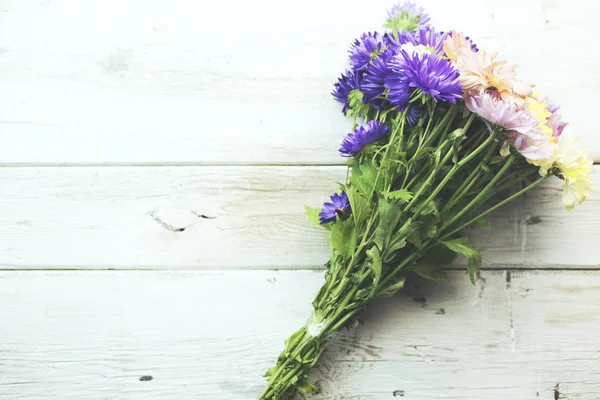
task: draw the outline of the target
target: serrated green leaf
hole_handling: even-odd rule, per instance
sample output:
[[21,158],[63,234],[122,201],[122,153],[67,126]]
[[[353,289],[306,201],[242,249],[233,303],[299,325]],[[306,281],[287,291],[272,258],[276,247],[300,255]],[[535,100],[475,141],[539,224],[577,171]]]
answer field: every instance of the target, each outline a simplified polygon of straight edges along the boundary
[[416,228],[406,240],[411,243],[420,249],[427,243],[426,239],[430,239],[435,237],[437,233],[438,229],[438,223],[440,219],[438,215],[432,214],[419,216],[419,221],[414,224],[418,224]]
[[372,211],[370,205],[367,201],[355,188],[350,186],[346,188],[346,192],[348,196],[350,203],[352,211],[352,215],[354,219],[356,226],[359,226],[368,219]]
[[392,199],[399,200],[404,203],[409,202],[413,197],[413,193],[405,189],[398,189],[400,190],[393,191],[386,194],[386,198]]
[[382,264],[381,255],[379,249],[375,246],[365,252],[368,258],[369,263],[369,267],[372,271],[374,275],[374,281],[376,285],[378,283],[382,275]]
[[352,172],[349,178],[351,183],[364,197],[368,199],[373,191],[373,188],[376,184],[375,192],[381,192],[383,185],[383,179],[377,179],[378,170],[375,164],[370,159],[360,164],[354,165],[352,168]]
[[384,253],[383,259],[387,262],[391,261],[394,257],[396,252],[400,250],[406,246],[407,241],[408,237],[412,235],[419,228],[419,224],[415,223],[409,218],[400,229],[393,233],[393,235]]
[[332,248],[338,252],[344,260],[348,260],[353,254],[356,244],[356,231],[353,219],[348,219],[344,221],[338,220],[335,224],[331,225],[331,231],[330,240]]
[[423,209],[421,211],[421,215],[425,216],[430,215],[440,216],[439,215],[439,211],[436,204],[434,200],[430,200],[430,201],[423,205]]
[[469,266],[467,271],[470,277],[472,283],[475,284],[475,272],[481,267],[482,261],[482,257],[479,249],[473,247],[467,244],[467,238],[462,237],[456,239],[445,241],[438,241],[442,244],[451,250],[466,257],[468,260]]
[[402,216],[402,209],[398,203],[394,201],[383,198],[378,202],[379,220],[375,233],[375,242],[381,251],[385,252],[391,239]]
[[307,206],[305,206],[305,208],[309,221],[315,225],[322,227],[320,223],[320,219],[319,214],[322,210],[319,208],[315,208]]
[[348,101],[349,109],[347,113],[348,116],[363,116],[367,114],[369,110],[369,104],[363,101],[364,94],[359,90],[355,89],[349,92]]
[[390,297],[396,294],[399,290],[403,288],[405,284],[405,279],[403,276],[402,278],[384,288],[377,293],[378,298],[379,297]]

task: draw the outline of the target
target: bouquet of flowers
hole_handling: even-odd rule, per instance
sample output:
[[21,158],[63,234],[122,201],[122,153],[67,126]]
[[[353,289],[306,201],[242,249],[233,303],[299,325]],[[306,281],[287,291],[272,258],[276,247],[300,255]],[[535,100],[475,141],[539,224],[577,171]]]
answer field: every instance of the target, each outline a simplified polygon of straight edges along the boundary
[[558,112],[559,106],[542,97],[535,86],[519,79],[513,66],[495,54],[479,48],[470,38],[457,31],[440,32],[429,25],[430,18],[422,9],[409,2],[394,6],[388,13],[385,34],[366,32],[350,46],[350,67],[334,85],[333,96],[343,105],[342,112],[354,121],[353,131],[343,139],[339,151],[348,161],[348,179],[321,209],[307,208],[309,219],[330,232],[331,256],[326,265],[325,282],[313,301],[314,311],[305,326],[290,336],[275,365],[266,374],[268,383],[258,400],[290,399],[298,392],[315,394],[319,388],[308,380],[308,372],[338,331],[375,298],[393,295],[403,287],[406,274],[413,273],[438,281],[446,277],[442,267],[452,262],[456,255],[467,257],[470,281],[482,263],[481,250],[471,245],[460,233],[469,226],[489,227],[487,215],[554,176],[564,181],[563,204],[569,210],[586,199],[593,188],[590,175],[592,161],[573,135],[564,130],[566,126]]

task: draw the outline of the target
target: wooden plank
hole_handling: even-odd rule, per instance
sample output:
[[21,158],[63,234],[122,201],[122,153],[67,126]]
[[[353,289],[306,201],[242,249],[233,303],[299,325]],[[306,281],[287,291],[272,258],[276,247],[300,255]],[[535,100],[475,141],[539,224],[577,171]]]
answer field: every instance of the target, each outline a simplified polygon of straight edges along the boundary
[[[0,186],[4,190],[0,202],[0,264],[5,268],[119,268],[178,269],[229,268],[320,268],[328,257],[329,248],[326,231],[311,225],[304,215],[304,204],[319,206],[346,176],[342,167],[59,167],[24,168],[0,168]],[[600,203],[595,197],[571,213],[563,209],[559,189],[560,182],[555,180],[511,207],[495,213],[490,231],[478,230],[471,235],[478,246],[486,248],[484,265],[560,268],[600,267],[600,248],[596,245],[600,240]],[[600,181],[600,167],[594,167],[596,181]]]
[[[310,0],[296,4],[293,14],[277,0],[212,2],[131,0],[80,1],[76,0],[11,0],[3,2],[0,29],[0,128],[5,136],[0,151],[0,164],[186,164],[340,164],[337,147],[350,126],[329,94],[333,83],[344,68],[349,42],[366,30],[380,29],[391,0],[373,0],[367,6],[360,0],[329,2]],[[587,12],[589,1],[509,0],[492,4],[478,0],[464,0],[460,7],[442,0],[421,0],[439,29],[459,28],[475,38],[481,47],[501,51],[510,60],[520,65],[523,77],[535,79],[540,89],[564,104],[563,114],[591,149],[594,157],[600,160],[600,139],[595,131],[596,95],[600,88],[600,53],[589,51],[589,44],[582,38],[596,35],[595,13]],[[558,50],[568,48],[573,58]]]
[[[149,272],[86,271],[70,272],[23,272],[5,271],[0,273],[0,308],[2,347],[0,354],[0,399],[177,399],[246,400],[256,397],[263,383],[262,375],[282,348],[284,338],[304,323],[310,312],[310,301],[323,280],[322,274],[309,271]],[[451,273],[449,282],[435,284],[412,281],[404,294],[374,303],[359,318],[364,323],[337,336],[312,375],[325,392],[316,399],[341,399],[371,400],[401,397],[417,400],[446,399],[560,399],[595,400],[600,392],[600,274],[593,272],[526,272],[486,271],[480,275],[477,287],[473,287],[463,273]]]

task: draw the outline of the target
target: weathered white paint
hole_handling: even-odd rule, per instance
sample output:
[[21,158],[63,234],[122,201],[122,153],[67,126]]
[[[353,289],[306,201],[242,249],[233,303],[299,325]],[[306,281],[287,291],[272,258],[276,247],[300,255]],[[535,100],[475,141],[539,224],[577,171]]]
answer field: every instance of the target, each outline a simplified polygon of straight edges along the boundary
[[[142,272],[97,271],[79,272],[0,272],[0,337],[0,400],[28,399],[174,399],[248,400],[257,395],[263,382],[262,375],[282,348],[284,339],[309,318],[311,298],[323,281],[322,273],[308,271]],[[450,273],[450,281],[438,284],[411,282],[405,293],[373,304],[358,318],[364,323],[337,336],[313,375],[325,392],[318,399],[390,400],[394,396],[418,400],[445,399],[553,399],[555,387],[561,394],[560,399],[595,400],[600,392],[600,275],[593,272],[485,272],[481,274],[474,288],[462,272]],[[152,376],[152,381],[140,381],[141,376]]]
[[[66,0],[3,0],[0,10],[0,129],[4,138],[0,147],[0,163],[35,164],[86,164],[90,163],[147,164],[167,163],[234,164],[314,164],[341,163],[336,148],[349,126],[329,94],[333,82],[344,68],[349,43],[364,31],[379,29],[393,0],[353,1],[331,1],[311,0],[295,3],[293,8],[277,0],[177,1],[119,0],[90,1]],[[597,34],[598,3],[587,0],[507,0],[493,3],[477,0],[462,0],[459,6],[440,0],[421,0],[440,30],[461,29],[489,51],[498,50],[520,66],[523,77],[534,80],[544,92],[564,104],[563,114],[591,149],[593,156],[600,160],[600,139],[596,133],[597,94],[600,89],[600,53],[590,50],[589,39]]]
[[[164,269],[223,268],[320,268],[330,255],[326,231],[311,225],[305,217],[304,204],[318,207],[345,177],[345,167],[297,167],[23,167],[0,168],[0,264],[5,268],[137,268]],[[496,212],[490,231],[478,230],[471,235],[478,246],[486,248],[485,265],[542,266],[552,268],[600,267],[600,202],[594,197],[573,212],[564,211],[561,201],[560,182],[557,178],[512,207]],[[596,181],[600,181],[600,168],[594,167]]]
[[[318,268],[328,256],[327,236],[304,220],[303,204],[318,205],[345,176],[344,167],[302,166],[341,163],[336,150],[349,125],[329,95],[331,85],[343,68],[348,43],[361,32],[379,28],[392,1],[298,2],[292,8],[283,1],[151,1],[3,0],[0,5],[0,165],[35,165],[27,168],[0,168],[0,268],[145,269],[214,269],[223,271],[91,271],[67,272],[0,271],[0,400],[29,399],[190,399],[223,400],[252,399],[263,385],[262,373],[273,363],[285,337],[305,322],[323,274],[315,271],[265,271],[276,268]],[[600,276],[597,272],[568,271],[482,272],[475,289],[460,272],[450,272],[450,282],[408,287],[407,294],[376,302],[360,318],[365,324],[340,334],[312,375],[324,389],[319,399],[375,400],[402,397],[413,400],[450,399],[545,399],[596,400],[600,391]],[[596,36],[598,5],[588,0],[462,1],[460,7],[441,0],[422,0],[440,29],[460,28],[485,48],[499,50],[547,93],[564,105],[563,113],[599,161],[600,147],[595,120],[600,79],[600,54],[591,50],[588,38]],[[570,214],[562,210],[556,185],[550,184],[495,217],[491,232],[477,232],[474,242],[486,248],[485,266],[571,269],[600,267],[600,203],[594,199]],[[208,164],[300,164],[296,167],[139,167],[41,168],[49,164],[71,165]]]

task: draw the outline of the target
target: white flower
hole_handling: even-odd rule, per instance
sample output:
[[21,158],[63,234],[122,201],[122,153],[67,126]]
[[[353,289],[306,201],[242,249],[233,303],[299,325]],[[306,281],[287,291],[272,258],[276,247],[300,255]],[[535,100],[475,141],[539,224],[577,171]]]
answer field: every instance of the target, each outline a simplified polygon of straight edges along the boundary
[[400,47],[401,52],[402,51],[406,51],[409,55],[416,54],[421,56],[422,55],[429,54],[432,52],[423,45],[414,45],[413,43],[409,42],[404,44],[403,43]]

